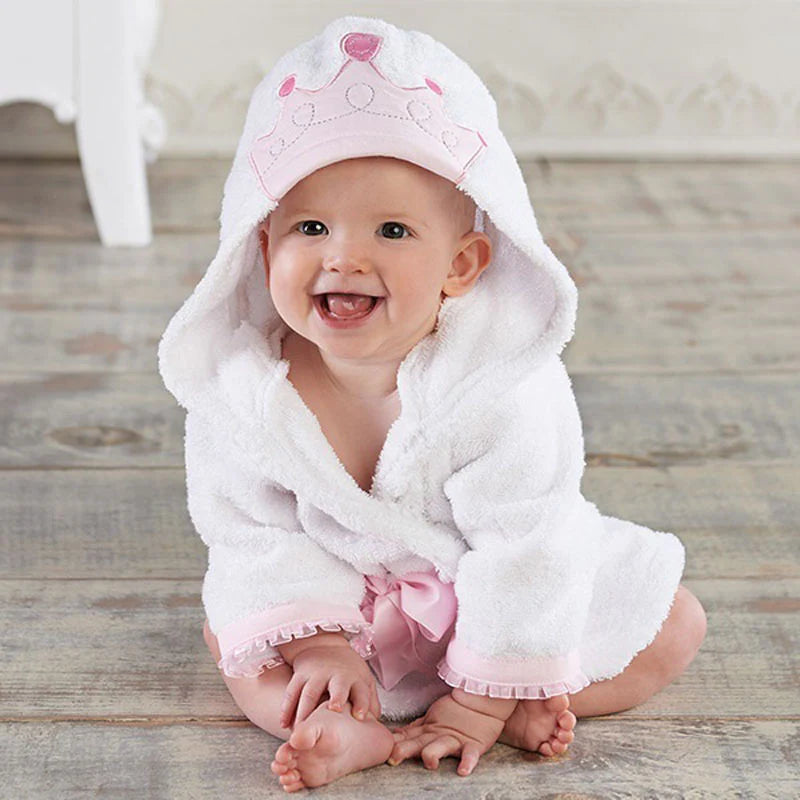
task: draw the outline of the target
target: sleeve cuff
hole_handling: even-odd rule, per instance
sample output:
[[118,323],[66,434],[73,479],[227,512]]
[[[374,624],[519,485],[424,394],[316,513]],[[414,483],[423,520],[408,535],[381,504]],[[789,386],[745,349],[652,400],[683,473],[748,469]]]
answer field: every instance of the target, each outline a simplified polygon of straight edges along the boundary
[[221,657],[216,666],[228,677],[257,677],[265,668],[270,669],[286,663],[274,645],[283,644],[294,638],[303,638],[315,635],[319,631],[346,631],[350,645],[365,659],[373,653],[371,625],[363,616],[359,609],[347,605],[306,601],[301,601],[275,607],[228,625],[217,634]]
[[514,660],[482,657],[454,637],[449,643],[445,656],[437,665],[438,676],[449,685],[473,694],[504,698],[533,699],[547,698],[556,695],[579,692],[592,682],[580,669],[578,651],[574,650],[562,656],[548,657],[536,657]]

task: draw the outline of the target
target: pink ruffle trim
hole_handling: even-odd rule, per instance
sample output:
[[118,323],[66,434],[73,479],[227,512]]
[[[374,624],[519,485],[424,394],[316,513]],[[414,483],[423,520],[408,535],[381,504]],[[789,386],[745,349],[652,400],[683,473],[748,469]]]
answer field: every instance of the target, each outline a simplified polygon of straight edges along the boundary
[[563,694],[573,694],[579,692],[591,683],[590,679],[581,671],[567,679],[547,684],[533,684],[507,683],[478,679],[457,671],[448,665],[445,656],[437,665],[438,676],[446,683],[452,687],[459,688],[468,693],[499,698],[534,699],[541,699]]
[[268,646],[287,643],[294,638],[304,638],[315,635],[319,630],[331,632],[340,631],[359,635],[349,639],[350,645],[361,655],[365,657],[372,653],[372,638],[371,627],[368,622],[338,622],[330,618],[321,618],[316,620],[293,622],[276,626],[264,632],[251,637],[232,651],[221,658],[217,665],[228,677],[256,677],[262,673],[264,668],[270,669],[286,663],[282,656],[267,656],[265,652]]
[[374,643],[374,628],[370,625],[363,628],[359,634],[349,640],[351,647],[361,656],[366,659],[370,658],[376,654]]

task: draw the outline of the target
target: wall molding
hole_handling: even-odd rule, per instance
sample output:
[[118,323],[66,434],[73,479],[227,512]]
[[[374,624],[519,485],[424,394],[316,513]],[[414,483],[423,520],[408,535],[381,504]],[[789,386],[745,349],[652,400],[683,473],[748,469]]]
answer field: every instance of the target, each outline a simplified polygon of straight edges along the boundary
[[[580,0],[433,0],[416,4],[412,22],[407,19],[408,2],[351,2],[323,0],[314,4],[317,13],[310,15],[307,0],[228,0],[223,15],[218,4],[173,0],[163,8],[162,22],[145,79],[146,100],[162,112],[169,131],[161,154],[171,156],[233,156],[251,91],[284,50],[315,34],[328,20],[347,13],[381,17],[400,25],[427,31],[471,63],[497,99],[501,125],[518,157],[756,157],[800,157],[800,49],[795,45],[800,25],[799,0]],[[77,155],[70,126],[59,127],[48,110],[21,104],[0,109],[0,155]]]

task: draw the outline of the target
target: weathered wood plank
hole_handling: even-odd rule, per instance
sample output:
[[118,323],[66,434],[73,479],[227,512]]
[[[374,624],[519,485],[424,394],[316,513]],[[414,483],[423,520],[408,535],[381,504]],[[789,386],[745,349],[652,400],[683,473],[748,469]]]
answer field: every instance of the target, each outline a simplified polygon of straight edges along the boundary
[[[220,677],[202,638],[203,613],[199,580],[6,580],[0,581],[0,620],[2,624],[3,691],[0,695],[0,719],[100,718],[242,717]],[[678,679],[644,704],[621,713],[637,717],[681,716],[752,717],[800,715],[800,694],[796,691],[800,645],[800,579],[778,580],[703,579],[683,582],[702,602],[708,618],[708,635],[695,660]]]
[[[562,230],[661,228],[679,226],[743,228],[761,225],[795,227],[800,223],[800,166],[799,162],[669,161],[598,162],[534,160],[520,163],[542,231],[547,234]],[[22,160],[0,160],[0,235],[49,237],[96,240],[97,236],[78,160]],[[217,230],[224,181],[231,166],[232,159],[183,159],[169,158],[147,166],[154,232]]]
[[[179,233],[157,236],[148,248],[104,248],[97,242],[18,238],[0,238],[0,300],[8,310],[70,309],[177,308],[204,274],[219,245],[215,232]],[[562,233],[554,234],[549,244],[559,251],[580,289],[590,284],[615,287],[676,289],[683,285],[688,291],[713,283],[719,290],[751,288],[760,289],[797,289],[796,269],[800,244],[800,230],[681,230],[610,231],[594,230],[569,236]]]
[[[75,160],[9,160],[0,160],[0,235],[20,237],[36,236],[75,240],[86,239],[97,242],[98,235],[90,207],[79,162]],[[216,231],[225,178],[231,167],[232,159],[163,159],[147,167],[148,182],[154,233],[167,233],[173,231]]]
[[[658,285],[609,286],[590,284],[581,288],[575,336],[564,351],[564,361],[571,374],[619,371],[653,374],[672,372],[796,370],[800,367],[800,326],[796,309],[800,307],[800,291],[786,288],[756,288],[735,284],[667,287]],[[3,370],[25,372],[32,366],[52,372],[97,371],[154,371],[158,342],[171,316],[192,289],[184,287],[175,307],[143,306],[147,299],[140,293],[137,302],[118,296],[105,302],[101,295],[72,300],[73,308],[63,308],[64,298],[52,302],[44,295],[20,294],[0,295],[0,347],[6,354]],[[141,278],[140,285],[151,284],[151,293],[156,293],[159,281],[152,276]]]
[[800,229],[693,230],[681,228],[676,230],[608,231],[597,230],[553,234],[551,247],[559,253],[579,288],[579,297],[584,297],[589,288],[610,287],[637,291],[644,287],[673,292],[684,292],[691,301],[698,292],[704,300],[713,293],[721,292],[723,296],[739,297],[744,292],[772,292],[780,290],[798,291],[797,270],[800,248]]
[[[685,226],[671,233],[663,231],[672,222],[642,228],[637,220],[617,231],[585,222],[578,229],[560,218],[546,234],[572,272],[581,289],[577,334],[564,356],[572,372],[798,369],[795,276],[800,237],[797,227],[771,230],[720,226],[698,231]],[[94,370],[145,370],[153,367],[155,346],[167,320],[200,278],[216,249],[215,224],[204,232],[159,236],[150,248],[102,248],[94,239],[58,241],[17,238],[0,240],[0,258],[9,267],[0,274],[0,308],[4,309],[0,346],[12,354],[5,369],[24,371],[31,363],[53,371]],[[542,201],[558,203],[565,197],[608,201],[608,180],[619,195],[617,208],[625,208],[624,198],[641,198],[645,181],[649,193],[681,210],[705,192],[725,204],[738,203],[749,212],[760,196],[780,199],[782,208],[795,201],[798,165],[662,164],[654,163],[614,164],[534,162],[528,169],[530,179],[551,188]],[[200,166],[190,161],[173,160],[153,166],[172,189],[157,196],[176,196],[194,180],[193,203],[205,194],[209,206],[218,206],[217,186],[227,162],[220,159]],[[70,162],[10,162],[0,163],[0,179],[28,175],[37,210],[42,196],[56,199],[69,181]],[[19,213],[26,214],[23,187]],[[749,191],[756,177],[756,194]]]
[[624,371],[637,373],[734,371],[740,373],[756,370],[797,370],[800,365],[800,349],[796,344],[800,336],[797,310],[800,306],[800,291],[783,289],[763,290],[709,285],[701,289],[652,287],[646,290],[621,287],[583,287],[575,335],[565,351],[564,361],[571,374],[599,373]]
[[[135,470],[0,470],[0,579],[95,578],[118,579],[153,578],[201,579],[205,571],[206,549],[188,517],[183,468]],[[755,465],[723,462],[715,466],[673,466],[660,469],[588,466],[582,486],[585,495],[604,513],[677,534],[687,549],[685,578],[800,578],[800,537],[796,536],[800,509],[800,467],[796,464]]]
[[100,311],[177,310],[202,277],[217,250],[218,236],[211,232],[157,235],[150,246],[144,247],[103,247],[99,242],[17,237],[0,238],[0,309],[35,314],[53,310]]
[[1,578],[202,578],[206,565],[206,548],[191,523],[186,505],[185,474],[183,468],[151,469],[141,470],[46,470],[0,471],[0,573]]
[[626,230],[649,228],[727,228],[738,230],[755,227],[797,227],[800,222],[800,161],[754,162],[716,161],[649,161],[611,162],[557,160],[522,162],[521,167],[542,232],[604,230]]
[[[9,310],[93,309],[115,310],[147,308],[176,310],[206,271],[219,242],[215,232],[178,232],[156,237],[150,246],[139,248],[104,248],[97,242],[12,237],[0,239],[0,307]],[[800,229],[756,230],[676,230],[590,231],[569,235],[557,231],[547,240],[560,254],[584,296],[583,287],[626,287],[633,291],[648,289],[697,291],[711,284],[718,291],[797,289],[796,271],[800,249]]]
[[155,369],[159,339],[172,314],[169,310],[131,309],[112,310],[92,308],[70,311],[46,309],[40,301],[36,310],[32,312],[30,303],[22,302],[22,310],[15,299],[15,308],[0,313],[0,346],[10,355],[4,359],[4,370],[26,372],[32,364],[51,373],[66,373],[80,371],[149,372]]
[[749,462],[797,457],[799,419],[796,413],[798,375],[734,375],[577,375],[572,381],[581,415],[588,463],[653,466],[676,464],[699,464],[721,460]]
[[164,387],[156,373],[46,373],[0,374],[0,407],[4,408],[0,421],[0,466],[182,466],[184,412]]
[[[385,764],[343,778],[311,792],[335,800],[402,799],[427,795],[445,800],[482,798],[488,800],[530,800],[534,798],[637,798],[712,800],[735,797],[761,800],[796,797],[800,791],[796,742],[800,729],[797,720],[720,721],[696,719],[618,722],[608,718],[579,721],[574,742],[565,754],[550,758],[498,744],[482,757],[473,774],[465,778],[456,775],[456,758],[443,758],[437,770],[426,770],[419,760],[410,760],[395,768]],[[268,766],[281,742],[249,723],[151,725],[131,724],[102,725],[29,723],[0,725],[0,746],[5,754],[0,773],[7,796],[38,800],[102,797],[161,800],[194,800],[232,796],[239,798],[275,798],[287,796]]]
[[[574,375],[572,381],[582,419],[588,462],[630,466],[662,466],[723,461],[759,461],[797,458],[800,453],[800,419],[796,412],[799,378],[798,374],[760,374],[737,375],[668,374],[652,375]],[[183,462],[184,412],[167,391],[156,373],[30,373],[0,373],[0,467],[60,467],[93,466],[116,467],[181,466]]]

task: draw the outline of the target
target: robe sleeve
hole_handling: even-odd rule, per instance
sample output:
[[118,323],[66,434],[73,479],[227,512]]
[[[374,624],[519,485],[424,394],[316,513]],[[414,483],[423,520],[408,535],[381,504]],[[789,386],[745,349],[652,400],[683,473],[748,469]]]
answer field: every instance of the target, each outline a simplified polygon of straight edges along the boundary
[[470,549],[459,559],[454,586],[458,605],[455,632],[437,668],[440,678],[471,693],[499,697],[538,698],[579,691],[591,682],[580,667],[580,646],[598,562],[597,532],[602,520],[596,506],[582,498],[580,487],[584,465],[584,445],[580,417],[568,374],[559,357],[552,358],[515,390],[514,395],[497,401],[490,412],[476,416],[474,424],[466,426],[468,455],[445,483],[444,490],[449,499],[455,523]]
[[371,650],[372,629],[359,608],[365,589],[364,576],[348,563],[325,550],[305,533],[296,518],[296,499],[294,493],[258,475],[255,470],[247,467],[247,456],[231,445],[224,425],[216,425],[192,409],[186,415],[185,450],[187,505],[191,521],[208,549],[208,566],[203,580],[202,598],[211,631],[218,639],[221,657],[217,666],[229,677],[252,677],[285,662],[275,645],[323,631],[343,631],[352,648],[365,658]]

